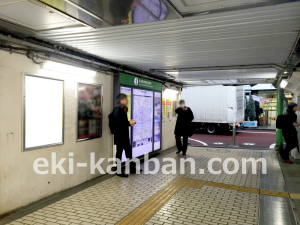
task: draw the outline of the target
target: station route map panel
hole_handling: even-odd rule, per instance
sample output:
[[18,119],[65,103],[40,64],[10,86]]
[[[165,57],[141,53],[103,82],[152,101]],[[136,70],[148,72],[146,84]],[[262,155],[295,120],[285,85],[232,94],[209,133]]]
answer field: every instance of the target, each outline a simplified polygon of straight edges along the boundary
[[136,157],[152,151],[153,141],[153,92],[151,91],[137,89],[133,89],[133,111],[132,113],[133,119],[137,121],[136,125],[132,129],[132,139],[133,157]]

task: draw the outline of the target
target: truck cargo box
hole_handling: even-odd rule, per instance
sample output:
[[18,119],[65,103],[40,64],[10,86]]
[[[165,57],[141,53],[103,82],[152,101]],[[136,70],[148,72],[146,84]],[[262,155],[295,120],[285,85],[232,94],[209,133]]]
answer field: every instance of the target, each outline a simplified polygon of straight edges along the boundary
[[186,106],[190,107],[194,114],[194,118],[193,122],[210,123],[225,123],[232,124],[237,122],[240,123],[244,118],[244,86],[229,86],[215,85],[213,86],[199,86],[189,87],[183,88],[182,92],[181,99],[185,100]]

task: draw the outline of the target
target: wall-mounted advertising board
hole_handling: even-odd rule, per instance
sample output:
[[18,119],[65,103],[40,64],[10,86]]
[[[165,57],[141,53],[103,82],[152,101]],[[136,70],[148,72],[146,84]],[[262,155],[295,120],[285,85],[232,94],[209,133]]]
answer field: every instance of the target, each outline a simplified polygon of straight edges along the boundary
[[77,92],[78,99],[77,130],[77,141],[89,140],[91,139],[100,138],[102,135],[102,85],[98,84],[94,84],[78,83]]
[[130,129],[130,138],[132,146],[133,153],[133,157],[137,157],[141,156],[146,153],[161,149],[161,140],[162,104],[162,84],[158,82],[143,78],[123,73],[121,73],[115,77],[115,96],[120,93],[126,94],[129,100],[128,111],[128,119],[133,119],[137,121],[136,125]]
[[64,81],[55,79],[47,78],[29,74],[24,74],[23,79],[23,123],[23,133],[24,135],[23,140],[24,150],[39,148],[56,145],[60,145],[64,143]]

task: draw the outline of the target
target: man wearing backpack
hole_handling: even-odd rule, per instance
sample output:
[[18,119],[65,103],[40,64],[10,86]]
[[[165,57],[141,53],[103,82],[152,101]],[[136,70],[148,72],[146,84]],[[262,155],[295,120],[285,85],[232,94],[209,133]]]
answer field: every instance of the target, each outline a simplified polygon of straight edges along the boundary
[[[118,106],[114,108],[113,112],[112,114],[113,118],[109,118],[114,120],[114,124],[112,125],[110,120],[110,126],[112,132],[114,135],[114,144],[116,144],[116,158],[120,160],[121,161],[122,159],[122,154],[124,149],[127,160],[128,159],[132,159],[132,148],[130,144],[129,133],[129,128],[130,126],[134,126],[137,122],[134,120],[128,120],[127,114],[128,110],[127,103],[128,105],[128,100],[126,95],[121,93],[117,96],[117,100]],[[124,177],[128,177],[128,175],[123,172],[121,173],[117,173],[118,176]],[[130,168],[131,172],[135,171],[131,162]],[[114,126],[114,128],[111,127],[112,126]]]
[[284,125],[282,129],[282,133],[286,143],[286,148],[281,151],[280,152],[281,158],[287,163],[291,164],[293,163],[289,158],[290,151],[296,147],[297,147],[299,152],[299,147],[296,127],[300,125],[298,124],[297,123],[297,113],[296,115],[297,108],[297,104],[292,102],[288,104],[287,112],[284,116]]

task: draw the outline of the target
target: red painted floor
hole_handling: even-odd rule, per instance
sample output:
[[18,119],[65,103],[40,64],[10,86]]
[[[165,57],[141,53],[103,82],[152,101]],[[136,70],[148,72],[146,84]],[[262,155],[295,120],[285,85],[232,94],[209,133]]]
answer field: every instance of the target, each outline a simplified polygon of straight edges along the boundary
[[[266,130],[238,130],[236,137],[236,143],[239,147],[243,148],[258,149],[269,149],[273,143],[274,145],[276,141],[276,132],[271,130],[272,131]],[[222,147],[228,147],[232,142],[232,134],[218,134],[212,135],[204,133],[198,133],[189,138],[189,143],[198,146]]]

